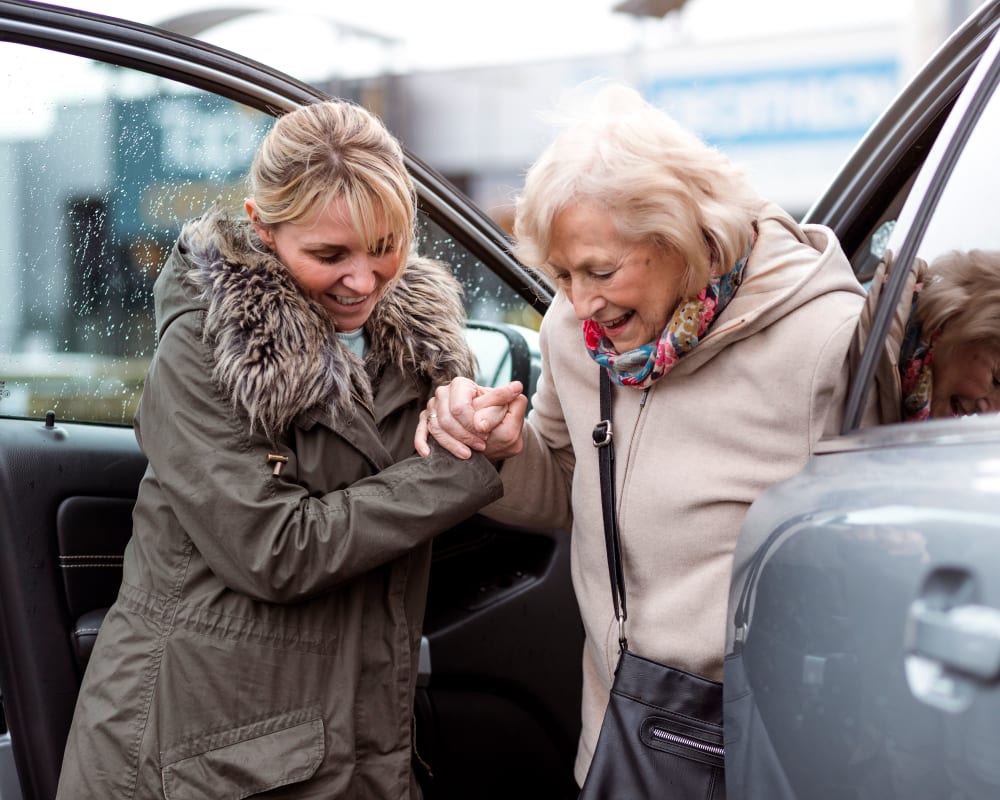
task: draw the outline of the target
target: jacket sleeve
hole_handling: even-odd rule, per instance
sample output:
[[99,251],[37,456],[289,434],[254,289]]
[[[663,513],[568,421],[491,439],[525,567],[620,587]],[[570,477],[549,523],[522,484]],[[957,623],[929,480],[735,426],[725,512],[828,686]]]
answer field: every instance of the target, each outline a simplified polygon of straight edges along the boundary
[[149,374],[137,418],[136,434],[170,510],[214,573],[230,588],[266,602],[292,602],[327,590],[398,557],[462,521],[502,494],[502,484],[494,467],[478,454],[465,462],[436,447],[428,458],[410,457],[340,490],[314,497],[302,486],[274,477],[266,456],[273,450],[263,435],[248,435],[244,421],[220,394],[210,375],[208,349],[193,332],[193,326],[178,320],[161,342]]
[[839,319],[839,323],[830,325],[828,337],[820,344],[813,368],[813,375],[811,384],[808,433],[810,454],[821,437],[839,435],[845,416],[847,395],[851,379],[850,348],[855,338],[863,299],[846,293],[838,293],[827,299],[825,309],[819,313],[829,313],[834,320]]
[[571,489],[575,460],[572,444],[560,397],[559,388],[553,374],[552,365],[558,356],[554,349],[566,343],[560,342],[559,305],[553,305],[543,321],[540,333],[542,368],[537,390],[532,399],[532,410],[524,427],[524,450],[517,456],[506,460],[501,469],[505,497],[482,510],[484,515],[505,523],[535,527],[572,528]]

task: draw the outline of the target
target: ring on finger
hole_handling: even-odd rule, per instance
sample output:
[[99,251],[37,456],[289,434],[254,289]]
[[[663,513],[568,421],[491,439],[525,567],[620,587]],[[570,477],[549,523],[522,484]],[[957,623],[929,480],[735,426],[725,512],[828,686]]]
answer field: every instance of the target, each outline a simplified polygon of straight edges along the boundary
[[428,414],[429,419],[436,419],[437,415],[435,411],[434,413],[433,411]]

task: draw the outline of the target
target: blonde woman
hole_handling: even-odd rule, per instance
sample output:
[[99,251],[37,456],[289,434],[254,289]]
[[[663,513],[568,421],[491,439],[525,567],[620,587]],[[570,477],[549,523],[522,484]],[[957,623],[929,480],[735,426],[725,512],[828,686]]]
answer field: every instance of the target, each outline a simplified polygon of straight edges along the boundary
[[619,524],[628,601],[628,647],[642,656],[717,681],[722,679],[726,609],[734,544],[746,509],[765,488],[799,471],[822,432],[839,427],[846,382],[843,367],[864,295],[830,229],[799,225],[781,209],[759,197],[738,168],[625,86],[604,87],[561,120],[562,130],[529,170],[516,210],[517,252],[524,262],[548,274],[559,289],[541,327],[542,375],[527,422],[518,385],[487,391],[462,378],[437,391],[418,430],[417,450],[429,453],[427,433],[460,456],[482,453],[501,464],[505,498],[483,513],[513,523],[572,529],[572,575],[587,638],[583,655],[582,731],[576,761],[576,779],[584,784],[595,749],[619,654],[619,631],[611,600],[598,468],[591,432],[599,418],[599,372],[611,375]]
[[433,387],[472,372],[459,287],[446,268],[409,254],[416,204],[399,146],[376,117],[352,104],[332,101],[303,108],[280,118],[262,144],[252,168],[246,221],[212,212],[186,225],[155,286],[159,340],[138,412],[135,432],[150,463],[139,492],[120,594],[106,617],[86,671],[65,753],[58,798],[239,798],[408,798],[420,796],[411,774],[411,714],[432,537],[502,494],[496,470],[483,456],[465,462],[439,450],[426,459],[412,456],[413,430]]

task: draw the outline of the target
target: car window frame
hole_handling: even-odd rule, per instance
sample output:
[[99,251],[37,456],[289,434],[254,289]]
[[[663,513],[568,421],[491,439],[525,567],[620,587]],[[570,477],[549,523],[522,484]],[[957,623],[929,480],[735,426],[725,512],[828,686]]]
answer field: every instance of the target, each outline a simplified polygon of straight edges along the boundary
[[861,355],[857,372],[848,392],[841,434],[848,435],[861,428],[866,403],[875,386],[874,375],[912,264],[948,181],[980,117],[996,91],[1000,90],[1000,33],[995,33],[947,118],[914,182],[913,188],[896,224],[896,230],[902,233],[902,242],[894,257],[894,264],[875,310],[867,341]]
[[803,217],[802,222],[824,224],[832,229],[851,260],[884,218],[885,210],[907,192],[905,186],[919,170],[960,94],[1000,26],[1000,2],[986,3],[946,40],[876,121],[846,160],[834,179]]

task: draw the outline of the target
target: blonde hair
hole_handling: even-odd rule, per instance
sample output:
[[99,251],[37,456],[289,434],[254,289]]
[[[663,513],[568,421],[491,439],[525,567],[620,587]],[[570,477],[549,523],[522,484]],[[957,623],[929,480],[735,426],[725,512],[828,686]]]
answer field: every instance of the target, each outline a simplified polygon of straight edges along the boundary
[[1000,350],[1000,251],[973,250],[967,251],[954,250],[943,254],[922,270],[919,277],[923,285],[917,305],[917,315],[925,337],[940,329],[940,336],[936,345],[937,353],[946,355],[958,347],[972,343],[981,343]]
[[728,158],[679,125],[669,115],[645,101],[634,88],[601,82],[593,94],[594,83],[584,84],[565,97],[555,121],[563,128],[527,173],[523,190],[516,201],[515,252],[524,263],[551,274],[547,263],[553,222],[561,210],[581,202],[606,208],[623,239],[632,242],[648,242],[677,251],[685,258],[688,268],[684,297],[696,293],[706,282],[714,261],[726,270],[743,257],[753,238],[752,224],[762,202],[743,173]]
[[401,264],[405,263],[412,242],[416,205],[415,190],[405,166],[402,148],[377,117],[362,107],[344,100],[331,100],[302,107],[279,117],[259,148],[248,175],[248,187],[255,204],[260,224],[267,225],[300,221],[337,199],[344,198],[359,234],[372,248],[381,240],[387,226],[392,233]]

